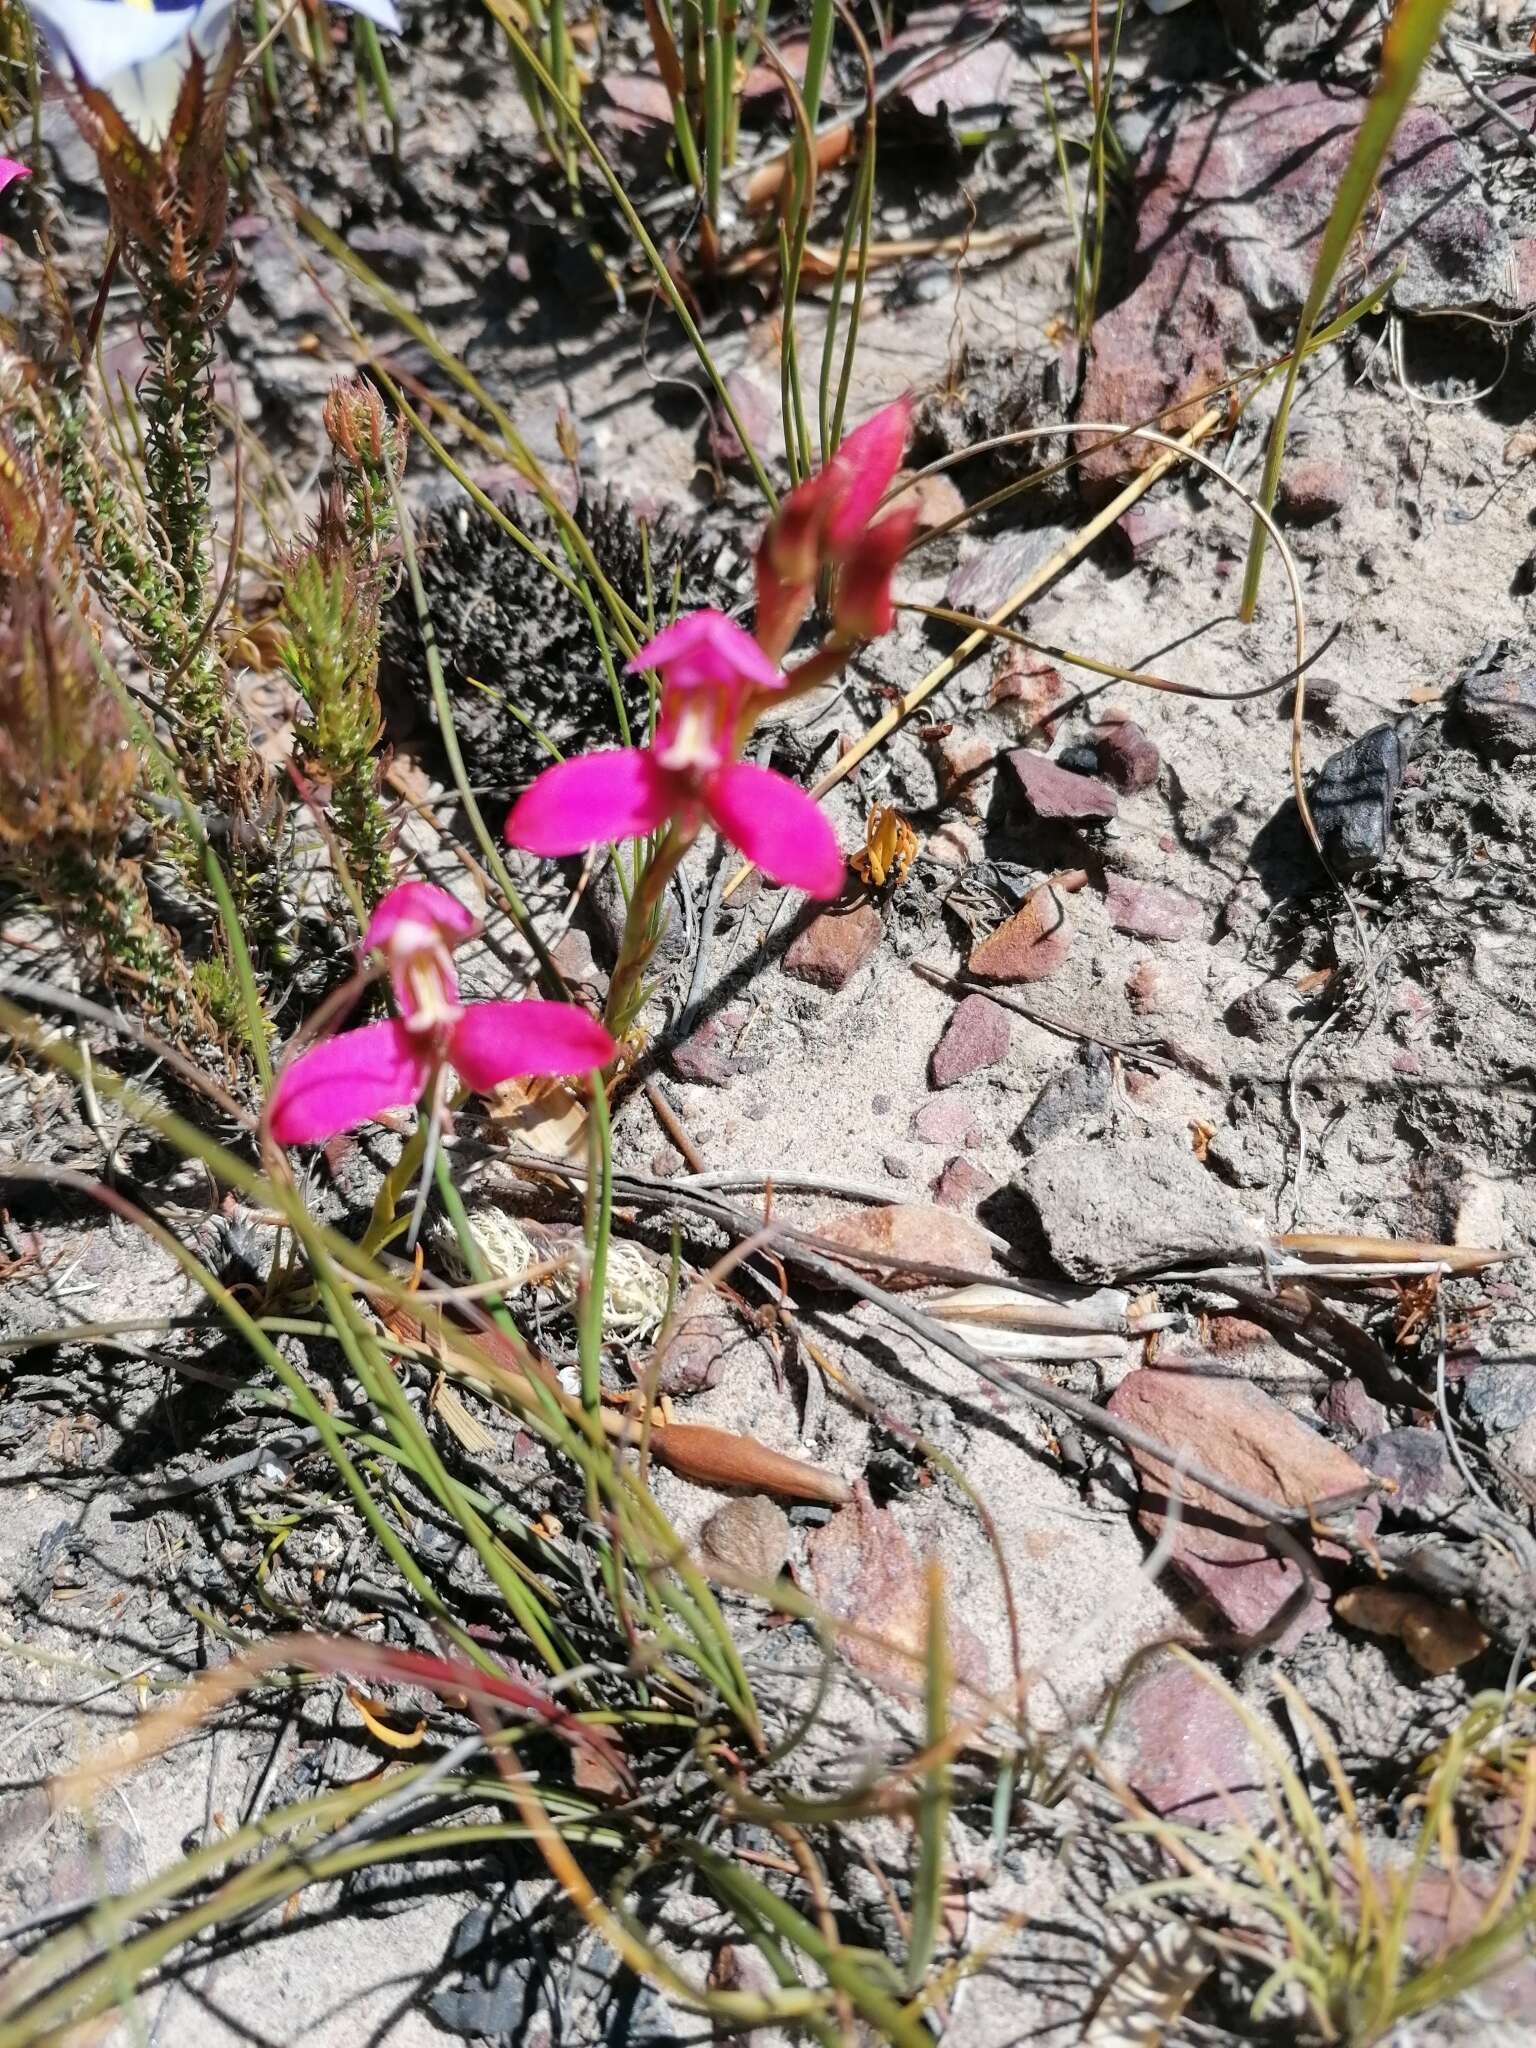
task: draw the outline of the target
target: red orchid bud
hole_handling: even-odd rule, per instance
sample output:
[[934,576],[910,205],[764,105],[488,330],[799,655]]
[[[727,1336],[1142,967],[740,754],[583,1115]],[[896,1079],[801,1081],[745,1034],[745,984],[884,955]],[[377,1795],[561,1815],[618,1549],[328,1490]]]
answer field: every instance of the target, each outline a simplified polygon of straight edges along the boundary
[[833,610],[833,625],[839,636],[850,641],[878,638],[892,629],[895,617],[890,590],[892,575],[910,544],[919,516],[919,507],[910,501],[867,530],[847,559],[839,576]]

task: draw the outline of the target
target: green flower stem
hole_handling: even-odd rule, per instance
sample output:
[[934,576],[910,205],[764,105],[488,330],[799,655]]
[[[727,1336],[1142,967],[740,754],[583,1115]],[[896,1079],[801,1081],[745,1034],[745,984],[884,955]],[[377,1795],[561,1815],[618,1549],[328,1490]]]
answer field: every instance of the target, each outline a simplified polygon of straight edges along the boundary
[[666,888],[696,836],[697,827],[685,828],[675,823],[666,828],[631,896],[618,958],[615,965],[603,1021],[620,1041],[631,1027],[641,1002],[640,980],[658,942]]

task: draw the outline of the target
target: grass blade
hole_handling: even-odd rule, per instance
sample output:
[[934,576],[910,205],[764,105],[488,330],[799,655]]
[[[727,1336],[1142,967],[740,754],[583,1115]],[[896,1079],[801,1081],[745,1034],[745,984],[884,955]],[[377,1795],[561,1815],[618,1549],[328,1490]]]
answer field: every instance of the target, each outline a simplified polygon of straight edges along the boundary
[[924,1982],[933,1959],[943,1909],[945,1849],[950,1806],[950,1768],[946,1744],[951,1678],[942,1568],[934,1561],[927,1568],[926,1748],[935,1760],[923,1776],[917,1824],[918,1858],[914,1880],[907,1978],[908,1991],[915,1993]]

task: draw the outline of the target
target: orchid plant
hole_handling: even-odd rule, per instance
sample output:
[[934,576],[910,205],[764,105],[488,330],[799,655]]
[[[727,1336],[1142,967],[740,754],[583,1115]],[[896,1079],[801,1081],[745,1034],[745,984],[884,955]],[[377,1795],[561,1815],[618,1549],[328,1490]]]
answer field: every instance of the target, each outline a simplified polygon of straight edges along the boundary
[[[620,1036],[631,1027],[666,885],[707,821],[775,881],[822,899],[838,895],[846,869],[833,827],[818,806],[787,777],[739,758],[760,711],[796,688],[819,657],[787,677],[761,642],[718,611],[703,608],[674,622],[638,651],[630,668],[657,671],[663,687],[650,745],[604,750],[558,763],[536,779],[514,805],[505,827],[511,843],[545,857],[564,857],[606,842],[655,839],[630,900],[606,1021]],[[536,1000],[463,1004],[451,955],[477,929],[472,915],[444,890],[408,881],[383,896],[362,939],[362,957],[378,954],[393,986],[399,1016],[336,1034],[288,1061],[267,1105],[267,1127],[278,1144],[319,1143],[374,1117],[421,1100],[428,1110],[428,1158],[446,1111],[449,1073],[477,1092],[518,1075],[579,1073],[608,1067],[620,1051],[610,1031],[572,1005]],[[902,457],[909,411],[901,400],[852,435],[837,458],[788,497],[759,546],[759,592],[767,594],[775,652],[782,654],[825,572],[836,574],[830,648],[844,661],[864,625],[884,631],[892,621],[889,580],[913,524],[905,511],[872,519]]]
[[[605,1019],[621,1038],[630,1030],[639,1007],[643,972],[655,946],[666,886],[707,820],[771,880],[823,899],[838,895],[847,871],[835,834],[820,808],[786,777],[739,758],[756,720],[767,707],[839,670],[859,641],[888,631],[894,619],[889,582],[916,524],[915,506],[873,519],[900,463],[909,430],[910,406],[903,398],[851,434],[826,468],[791,491],[763,534],[756,557],[757,613],[755,637],[717,611],[705,609],[683,616],[638,650],[629,671],[654,670],[662,680],[660,702],[649,747],[604,750],[558,763],[540,775],[515,803],[506,823],[507,840],[528,852],[559,858],[605,843],[659,836],[632,890]],[[778,667],[825,579],[831,579],[831,636],[823,650],[791,676]]]
[[449,893],[427,882],[398,883],[379,903],[361,943],[361,957],[379,953],[401,1014],[395,1018],[339,1032],[290,1060],[278,1076],[268,1107],[268,1127],[279,1144],[320,1143],[386,1112],[407,1107],[425,1096],[440,1110],[450,1069],[473,1091],[483,1092],[514,1076],[575,1074],[603,1068],[617,1051],[608,1031],[573,1004],[539,999],[462,1003],[452,953],[479,930],[474,916]]

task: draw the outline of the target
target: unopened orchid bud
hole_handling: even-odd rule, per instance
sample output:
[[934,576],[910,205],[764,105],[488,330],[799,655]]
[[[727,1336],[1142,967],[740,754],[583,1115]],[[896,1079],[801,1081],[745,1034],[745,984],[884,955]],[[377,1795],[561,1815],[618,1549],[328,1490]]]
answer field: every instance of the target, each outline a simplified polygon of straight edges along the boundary
[[833,604],[833,627],[839,638],[850,641],[879,638],[891,630],[896,619],[890,590],[893,573],[909,546],[918,521],[919,507],[910,502],[867,529],[840,569]]

